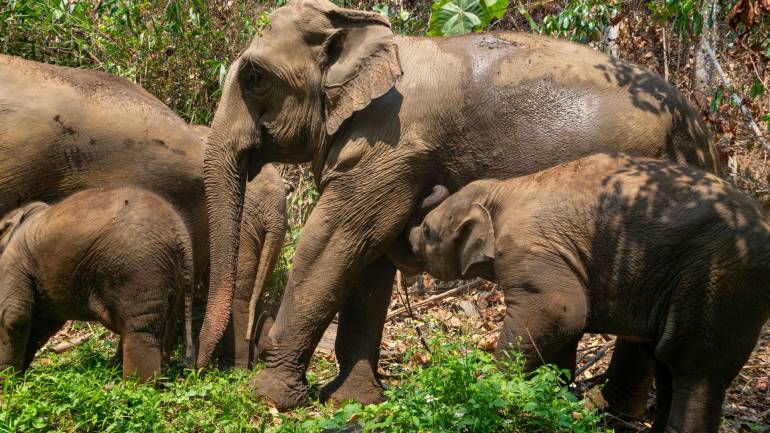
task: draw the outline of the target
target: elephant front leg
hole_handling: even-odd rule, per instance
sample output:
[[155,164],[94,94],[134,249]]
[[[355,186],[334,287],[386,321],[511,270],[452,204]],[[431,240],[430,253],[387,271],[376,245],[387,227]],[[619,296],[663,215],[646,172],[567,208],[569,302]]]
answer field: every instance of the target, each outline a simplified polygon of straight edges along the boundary
[[125,332],[122,336],[123,348],[123,378],[135,377],[139,382],[146,382],[152,380],[160,375],[162,355],[161,344],[157,336],[144,332]]
[[[386,171],[372,172],[360,170],[358,175],[345,175],[329,183],[304,228],[295,255],[286,290],[274,324],[270,331],[265,350],[266,368],[259,373],[253,383],[257,395],[266,397],[280,409],[287,409],[307,403],[308,395],[305,373],[312,354],[325,329],[348,296],[354,284],[366,266],[382,256],[408,220],[419,191],[409,169],[405,166],[402,172]],[[358,313],[344,313],[344,320],[357,317]],[[382,318],[375,318],[377,326],[381,328]],[[342,330],[347,333],[347,325],[343,325]]]
[[337,402],[348,400],[355,400],[363,404],[374,404],[384,400],[382,386],[377,374],[382,333],[392,290],[395,268],[388,258],[382,256],[374,263],[368,266],[357,280],[351,293],[344,302],[341,310],[335,345],[335,350],[340,370],[338,376],[321,390],[321,401],[331,400]]
[[65,322],[63,321],[51,320],[40,317],[35,317],[33,321],[24,361],[23,369],[27,369],[33,360],[37,351],[55,334],[64,326]]
[[507,356],[509,351],[520,351],[526,361],[526,369],[531,370],[543,364],[553,363],[563,370],[574,372],[576,360],[576,348],[585,326],[587,310],[585,297],[582,286],[569,269],[536,261],[517,267],[514,271],[527,268],[532,275],[519,275],[508,284],[504,276],[500,280],[505,296],[506,314],[496,353],[498,360]]
[[662,421],[657,418],[652,428],[652,432],[679,433],[718,433],[722,411],[722,405],[730,380],[719,376],[706,377],[700,376],[674,376],[673,378],[672,394],[670,412],[664,428],[658,424]]
[[9,272],[5,269],[0,269],[6,275],[0,275],[0,371],[10,368],[20,371],[26,367],[26,362],[32,329],[32,324],[34,304],[34,297],[31,284],[25,277],[13,272]]
[[250,368],[254,357],[254,347],[252,339],[246,339],[246,332],[248,321],[250,301],[254,286],[258,267],[260,246],[253,236],[247,234],[247,224],[243,223],[241,227],[241,237],[238,255],[236,283],[230,320],[223,337],[223,347],[221,363],[222,367]]
[[246,339],[244,334],[247,327],[248,315],[249,299],[240,299],[237,295],[233,300],[231,319],[223,337],[223,349],[221,361],[222,368],[250,368],[253,357],[253,345],[250,340]]
[[619,415],[639,418],[646,412],[648,396],[652,386],[652,381],[655,374],[656,362],[651,354],[651,349],[642,343],[630,341],[618,338],[606,375],[606,383],[601,390],[601,394],[594,403],[598,407]]

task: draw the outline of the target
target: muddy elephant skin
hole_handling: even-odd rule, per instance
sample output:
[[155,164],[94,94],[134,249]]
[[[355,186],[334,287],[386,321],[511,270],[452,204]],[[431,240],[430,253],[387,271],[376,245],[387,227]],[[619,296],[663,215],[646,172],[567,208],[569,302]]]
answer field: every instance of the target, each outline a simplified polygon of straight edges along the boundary
[[91,189],[79,192],[52,206],[37,201],[11,212],[0,222],[0,360],[0,369],[11,367],[21,371],[28,367],[38,349],[69,320],[97,321],[121,336],[124,377],[136,376],[141,380],[149,380],[160,373],[161,361],[172,351],[178,306],[184,294],[192,290],[193,270],[192,248],[186,225],[172,207],[156,194],[136,189],[123,188],[111,190]]
[[573,370],[577,344],[583,332],[614,334],[643,343],[656,362],[657,415],[652,432],[717,433],[726,389],[748,359],[770,311],[770,217],[753,200],[714,175],[672,163],[620,155],[601,154],[564,164],[533,175],[503,181],[483,180],[469,184],[430,212],[419,227],[412,229],[410,237],[412,248],[431,274],[443,279],[482,277],[498,282],[505,296],[506,313],[497,350],[498,357],[511,348],[522,350],[531,368],[545,361],[552,362]]
[[[383,399],[376,371],[379,344],[396,265],[405,270],[412,263],[404,230],[418,202],[434,184],[444,184],[451,192],[476,179],[520,176],[601,151],[617,151],[684,162],[716,172],[716,158],[704,124],[682,96],[662,78],[643,69],[579,45],[529,34],[495,33],[446,38],[394,37],[387,19],[376,13],[340,8],[325,0],[296,0],[270,14],[271,25],[256,37],[229,69],[204,156],[206,196],[210,222],[211,275],[209,307],[227,310],[234,290],[240,215],[245,181],[265,162],[311,162],[321,197],[303,229],[284,296],[266,347],[266,367],[255,379],[256,394],[266,396],[281,409],[307,403],[308,393],[305,372],[311,355],[327,324],[340,312],[336,349],[341,374],[322,390],[322,398],[371,402]],[[201,333],[198,364],[206,364],[227,323],[216,315],[207,315]]]
[[[208,128],[200,126],[191,127],[151,94],[130,81],[100,72],[55,66],[0,55],[0,215],[31,201],[55,202],[83,189],[94,188],[132,186],[157,193],[177,209],[188,227],[192,239],[197,283],[207,281],[209,251],[203,178],[203,147]],[[285,191],[283,182],[274,166],[267,166],[245,187],[247,196],[241,241],[246,247],[239,253],[238,283],[233,310],[217,311],[228,324],[227,342],[224,346],[223,365],[248,366],[254,344],[246,340],[250,298],[258,298],[280,252],[280,246],[286,230]]]

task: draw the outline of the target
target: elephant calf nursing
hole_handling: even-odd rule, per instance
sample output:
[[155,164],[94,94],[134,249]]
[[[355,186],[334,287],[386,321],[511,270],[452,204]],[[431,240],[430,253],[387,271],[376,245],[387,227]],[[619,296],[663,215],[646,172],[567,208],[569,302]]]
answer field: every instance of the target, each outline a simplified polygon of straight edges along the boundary
[[770,218],[754,201],[720,178],[697,170],[657,160],[602,154],[567,163],[533,175],[503,181],[487,180],[472,182],[437,206],[410,234],[411,246],[431,274],[442,279],[472,278],[478,276],[497,281],[504,293],[507,310],[497,349],[497,356],[510,349],[521,349],[531,368],[545,360],[574,371],[577,343],[584,332],[613,334],[642,341],[656,361],[657,414],[653,432],[718,432],[725,390],[751,354],[762,327],[770,315]]
[[[534,317],[544,329],[535,330],[551,359],[572,368],[575,340],[584,329],[606,329],[635,339],[619,339],[602,394],[613,409],[634,415],[644,410],[657,359],[660,400],[679,399],[679,385],[695,387],[711,409],[741,361],[767,307],[764,303],[721,302],[725,292],[763,289],[766,218],[737,193],[710,175],[667,163],[620,157],[628,173],[610,172],[604,157],[583,158],[608,151],[662,159],[717,173],[716,153],[703,121],[677,90],[653,73],[579,45],[529,34],[504,32],[448,38],[395,37],[386,18],[376,13],[341,8],[325,0],[294,0],[270,14],[271,23],[230,66],[211,131],[203,151],[196,133],[164,105],[134,84],[96,72],[61,68],[0,56],[0,152],[0,196],[0,214],[31,200],[56,201],[88,188],[131,185],[157,194],[174,206],[189,230],[197,282],[203,278],[210,261],[210,293],[199,343],[198,366],[204,367],[225,335],[225,358],[242,367],[251,361],[252,300],[272,268],[286,228],[285,194],[271,162],[310,162],[321,197],[302,231],[279,312],[264,342],[266,368],[252,382],[256,393],[284,409],[308,403],[306,369],[323,331],[339,311],[336,351],[340,375],[321,390],[322,399],[376,402],[383,398],[377,369],[380,343],[396,268],[415,271],[422,268],[409,246],[408,231],[423,213],[417,202],[437,183],[452,193],[477,180],[525,177],[510,184],[528,183],[532,192],[552,187],[551,193],[517,203],[507,221],[536,221],[540,236],[518,252],[500,254],[499,245],[521,246],[523,240],[489,223],[498,210],[475,205],[467,212],[472,221],[463,236],[477,236],[465,255],[448,261],[455,269],[438,266],[455,252],[446,248],[424,249],[434,232],[412,236],[420,256],[443,276],[478,274],[530,289],[531,296],[520,296],[511,288],[504,344],[519,335],[522,318]],[[734,329],[712,329],[709,338],[667,347],[659,337],[685,321],[699,320],[705,311],[724,316],[708,323],[719,325],[739,313],[747,322],[739,349],[711,371],[725,380],[682,383],[681,369],[709,368],[694,349],[720,340]],[[720,231],[678,240],[694,248],[692,264],[682,253],[671,261],[638,235],[644,222],[652,222],[661,246],[690,231],[699,214],[710,210]],[[632,290],[637,289],[625,312],[586,298],[586,291]],[[689,306],[678,288],[708,289],[729,274],[737,279],[734,285],[721,285],[696,307],[669,311],[661,306]],[[565,220],[526,213],[550,211],[582,198],[585,210],[565,209],[559,214],[574,217],[575,239],[548,244],[570,234]],[[656,429],[666,424],[689,429],[675,401],[669,414],[663,409]],[[655,290],[670,288],[663,304],[654,303],[641,282],[652,277]],[[512,273],[506,259],[528,264],[538,274]],[[459,198],[452,198],[437,209],[422,227],[441,222],[437,216]],[[704,414],[696,424],[713,430],[715,416]],[[720,242],[736,250],[732,256],[711,249]],[[461,191],[460,198],[492,183],[486,181]],[[646,272],[660,265],[672,266],[669,273]],[[625,269],[622,273],[605,275],[590,266],[611,270]],[[655,340],[654,360],[642,355]],[[529,300],[538,296],[546,298],[548,309]],[[642,179],[664,189],[646,191]],[[271,192],[259,193],[263,175]],[[638,285],[619,286],[621,276]],[[616,219],[594,217],[605,210]],[[603,175],[616,184],[599,185]],[[629,380],[624,369],[640,372]],[[557,295],[544,288],[558,286]]]

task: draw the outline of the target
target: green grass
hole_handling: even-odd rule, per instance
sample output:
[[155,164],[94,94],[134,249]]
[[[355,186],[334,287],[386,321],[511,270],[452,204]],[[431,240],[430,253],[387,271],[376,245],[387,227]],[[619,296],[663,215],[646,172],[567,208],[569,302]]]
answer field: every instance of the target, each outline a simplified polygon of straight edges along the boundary
[[0,412],[0,431],[37,432],[166,432],[219,431],[224,432],[259,431],[259,423],[268,409],[252,399],[248,390],[248,379],[253,373],[235,370],[224,372],[210,371],[204,376],[193,371],[184,371],[177,364],[163,370],[166,375],[158,389],[131,381],[122,381],[120,366],[113,361],[114,345],[112,341],[96,337],[71,352],[60,356],[49,353],[42,354],[29,371],[23,376],[5,380]]
[[[561,375],[553,368],[545,367],[533,375],[524,374],[518,361],[511,361],[505,370],[498,370],[490,354],[475,349],[468,340],[440,337],[431,340],[429,354],[421,348],[405,355],[400,370],[401,379],[386,392],[390,400],[382,404],[364,407],[351,403],[337,408],[319,403],[285,414],[278,414],[253,397],[249,382],[256,372],[207,370],[205,374],[183,369],[177,362],[164,368],[165,376],[158,387],[121,380],[120,367],[113,360],[115,340],[103,331],[65,355],[42,352],[26,374],[5,378],[0,405],[0,431],[25,432],[316,432],[340,427],[352,422],[360,424],[367,431],[400,432],[569,432],[599,432],[601,419],[583,407],[569,391]],[[313,395],[317,395],[319,380],[327,380],[334,375],[334,365],[327,360],[315,359],[308,375]],[[424,365],[412,361],[416,354],[431,360]]]

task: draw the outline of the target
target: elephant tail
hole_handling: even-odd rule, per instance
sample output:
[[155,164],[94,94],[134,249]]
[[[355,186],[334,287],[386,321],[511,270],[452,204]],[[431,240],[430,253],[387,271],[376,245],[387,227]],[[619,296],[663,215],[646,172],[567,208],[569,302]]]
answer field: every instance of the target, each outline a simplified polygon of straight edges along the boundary
[[194,272],[194,265],[191,242],[186,229],[178,236],[177,247],[176,286],[177,288],[174,313],[168,320],[166,334],[168,338],[172,338],[168,349],[173,349],[173,337],[177,322],[176,319],[179,305],[184,301],[184,341],[185,351],[183,363],[188,368],[193,368],[195,364],[194,346],[192,332],[192,305],[195,285]]
[[254,338],[256,322],[256,312],[257,306],[262,304],[264,290],[268,277],[271,275],[281,251],[287,228],[287,222],[285,220],[280,224],[275,224],[279,227],[271,227],[266,233],[261,252],[257,271],[249,305],[248,319],[245,338],[250,341]]
[[191,244],[186,245],[186,260],[187,264],[185,267],[187,270],[182,286],[184,289],[184,326],[185,350],[184,365],[189,368],[195,368],[195,346],[193,342],[192,327],[192,306],[195,287],[194,270],[194,263]]

